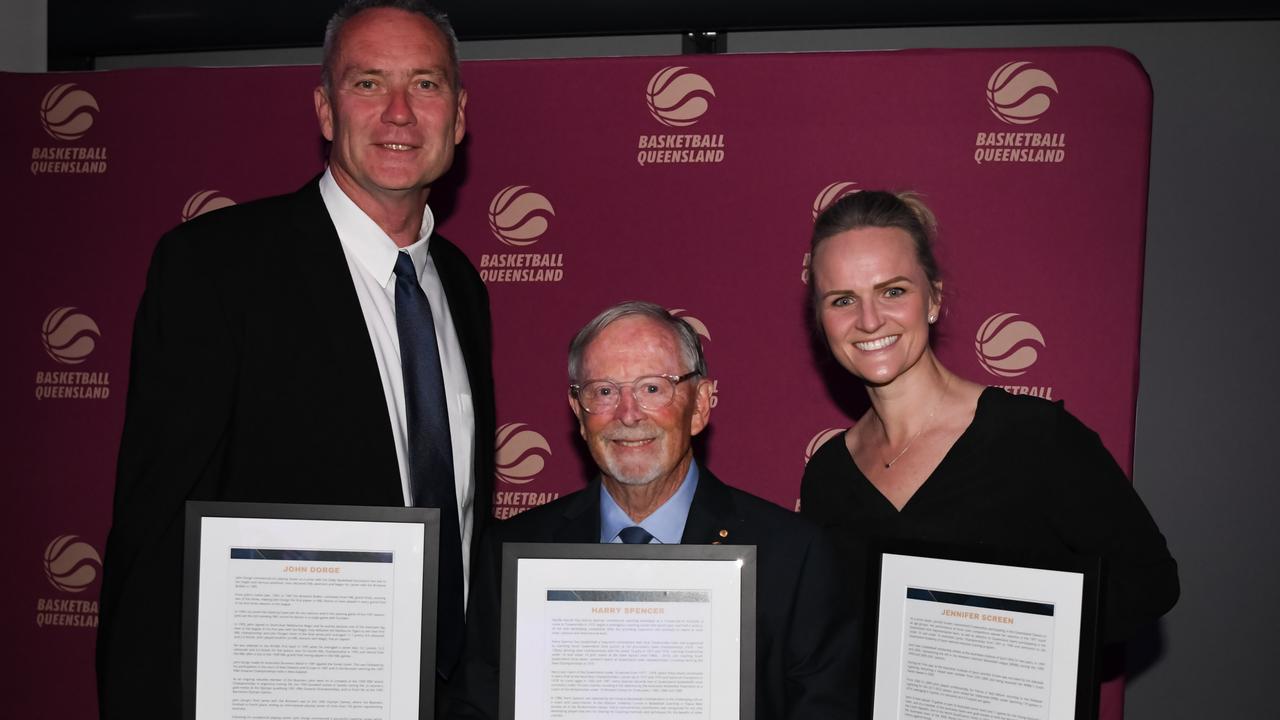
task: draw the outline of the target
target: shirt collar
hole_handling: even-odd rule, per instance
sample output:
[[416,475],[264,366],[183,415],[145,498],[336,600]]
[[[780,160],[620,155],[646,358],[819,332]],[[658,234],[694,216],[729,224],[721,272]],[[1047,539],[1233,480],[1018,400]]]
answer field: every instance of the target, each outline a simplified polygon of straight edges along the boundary
[[[326,169],[319,182],[321,195],[343,246],[362,268],[384,288],[393,280],[397,254],[401,249],[341,188],[334,179],[330,169]],[[403,250],[409,253],[420,278],[429,252],[429,240],[434,228],[434,217],[429,205],[424,205],[422,223],[417,241]]]
[[654,536],[656,542],[664,544],[680,544],[699,478],[699,471],[696,461],[692,461],[686,474],[676,492],[654,512],[639,523],[632,520],[614,500],[602,482],[600,486],[601,499],[600,506],[601,522],[600,543],[617,542],[620,530],[637,524]]

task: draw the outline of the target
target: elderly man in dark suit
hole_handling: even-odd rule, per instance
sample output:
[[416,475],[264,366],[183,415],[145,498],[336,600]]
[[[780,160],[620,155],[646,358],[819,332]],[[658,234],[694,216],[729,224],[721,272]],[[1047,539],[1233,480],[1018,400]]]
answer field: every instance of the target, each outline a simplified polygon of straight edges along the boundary
[[501,545],[505,542],[629,542],[754,544],[758,546],[756,693],[756,719],[768,720],[809,718],[827,720],[855,715],[856,628],[851,591],[835,565],[828,542],[815,527],[791,512],[727,485],[694,461],[691,441],[709,422],[712,388],[697,336],[687,323],[651,303],[629,302],[605,310],[580,331],[570,347],[570,404],[600,474],[584,489],[492,527],[485,538],[474,577],[466,653],[450,717],[497,717]]
[[490,513],[494,423],[488,296],[474,268],[458,249],[436,233],[427,200],[432,184],[448,169],[465,131],[466,92],[460,86],[455,35],[444,16],[417,0],[353,0],[336,13],[326,31],[322,85],[314,93],[320,131],[332,144],[326,173],[295,193],[234,207],[197,218],[164,236],[155,252],[135,325],[129,392],[103,586],[97,663],[101,715],[105,718],[178,717],[180,710],[179,652],[184,502],[191,499],[297,503],[440,507],[442,521],[437,673],[444,684],[459,658],[471,545]]

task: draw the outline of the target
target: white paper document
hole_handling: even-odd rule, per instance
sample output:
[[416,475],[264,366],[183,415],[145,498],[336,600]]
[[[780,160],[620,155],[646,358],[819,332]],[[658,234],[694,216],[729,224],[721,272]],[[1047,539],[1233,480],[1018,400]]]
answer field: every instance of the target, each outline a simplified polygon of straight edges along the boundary
[[721,720],[738,719],[740,656],[740,583],[735,563],[728,562],[521,558],[519,573],[515,692],[516,716],[522,720],[586,720],[590,718]]
[[1073,573],[885,553],[883,557],[876,656],[874,720],[1068,720],[1074,718],[1080,642],[1082,576]]
[[[367,720],[418,716],[422,525],[388,522],[385,528],[364,528],[385,535],[372,549],[333,549],[370,546],[369,537],[335,538],[334,528],[350,530],[361,523],[318,523],[314,521],[206,517],[203,521],[197,678],[197,717],[242,720],[278,719],[313,720],[336,718]],[[413,582],[397,582],[397,573],[417,576]]]
[[1048,716],[1052,655],[1054,607],[1048,604],[913,588],[908,588],[901,665],[903,708],[902,718],[915,719],[984,717],[1005,720],[1045,720]]

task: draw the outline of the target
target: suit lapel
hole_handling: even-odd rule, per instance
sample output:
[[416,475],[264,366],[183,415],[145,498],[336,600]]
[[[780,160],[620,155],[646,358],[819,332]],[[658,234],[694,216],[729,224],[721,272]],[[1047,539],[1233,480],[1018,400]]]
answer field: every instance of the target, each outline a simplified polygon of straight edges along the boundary
[[[317,178],[293,195],[288,242],[281,244],[290,248],[287,260],[290,273],[298,273],[302,294],[291,307],[281,308],[281,316],[305,329],[308,342],[313,338],[315,344],[298,348],[298,361],[314,363],[324,377],[320,381],[335,395],[334,402],[352,417],[361,418],[376,446],[386,448],[379,458],[370,460],[381,467],[376,476],[400,477],[394,441],[379,369],[361,307],[338,235],[320,194]],[[314,350],[322,350],[324,357],[305,357]]]
[[431,256],[436,265],[437,272],[448,303],[450,315],[462,349],[465,363],[469,370],[482,367],[480,355],[487,343],[477,335],[482,332],[487,332],[487,326],[478,315],[483,309],[476,306],[478,302],[466,281],[462,269],[458,268],[461,251],[437,233],[430,238]]
[[598,478],[590,483],[586,489],[577,494],[567,506],[553,531],[553,541],[560,543],[598,543],[600,534],[600,482]]
[[[289,261],[293,272],[300,274],[307,297],[293,311],[321,319],[316,325],[334,353],[349,367],[377,370],[376,361],[359,301],[338,235],[320,195],[317,181],[313,181],[293,196],[295,201],[291,221]],[[353,342],[358,336],[363,342]]]
[[682,544],[731,544],[735,542],[736,529],[740,522],[735,513],[732,500],[728,488],[706,468],[700,466],[698,486],[692,502],[682,538]]

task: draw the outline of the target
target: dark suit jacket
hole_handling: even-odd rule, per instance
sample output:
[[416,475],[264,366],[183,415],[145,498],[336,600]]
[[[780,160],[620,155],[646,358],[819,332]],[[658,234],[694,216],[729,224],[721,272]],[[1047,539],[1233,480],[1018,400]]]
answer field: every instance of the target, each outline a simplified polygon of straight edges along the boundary
[[[703,467],[682,538],[682,544],[753,544],[758,547],[757,599],[756,720],[808,719],[829,720],[854,717],[856,709],[857,622],[850,587],[839,572],[830,543],[817,528],[799,516],[754,496],[726,485]],[[599,480],[582,490],[492,526],[482,543],[480,563],[473,571],[468,618],[468,639],[460,674],[460,684],[449,718],[497,718],[501,585],[501,550],[503,542],[598,543],[600,528]]]
[[[329,504],[403,506],[403,497],[390,420],[370,338],[339,239],[314,180],[298,192],[232,207],[193,219],[168,233],[156,247],[135,324],[126,417],[118,464],[113,524],[107,541],[97,654],[100,708],[103,717],[178,717],[180,704],[179,655],[184,501],[191,499]],[[494,428],[489,307],[485,286],[461,250],[435,235],[429,243],[454,320],[469,375],[475,419],[475,538],[479,538],[491,513]]]

